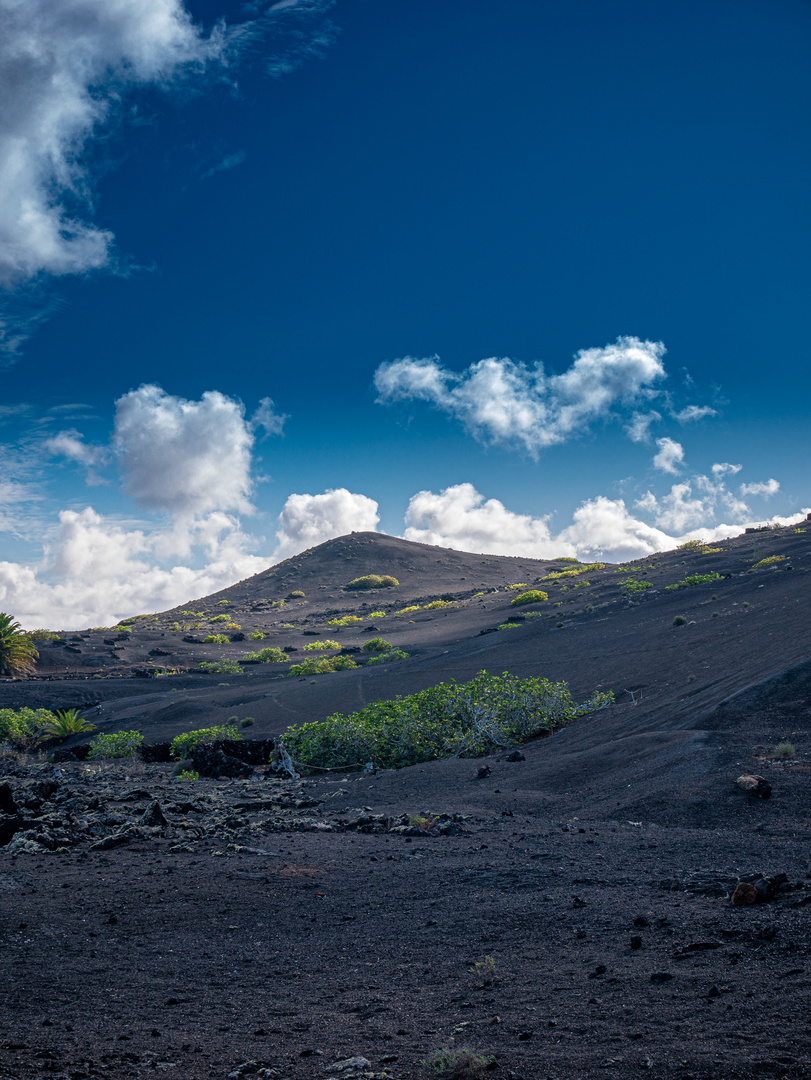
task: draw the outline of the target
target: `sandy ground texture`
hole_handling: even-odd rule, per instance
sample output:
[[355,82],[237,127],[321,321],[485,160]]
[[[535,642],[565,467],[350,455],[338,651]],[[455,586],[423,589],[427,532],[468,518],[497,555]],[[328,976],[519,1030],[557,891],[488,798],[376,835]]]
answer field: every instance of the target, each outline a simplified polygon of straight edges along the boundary
[[[291,725],[484,670],[565,679],[579,700],[597,688],[614,691],[617,703],[513,754],[429,763],[402,770],[284,779],[260,763],[241,778],[179,782],[170,763],[47,761],[39,754],[0,759],[0,864],[0,1079],[172,1076],[181,1080],[251,1076],[288,1080],[489,1076],[526,1080],[642,1076],[702,1080],[803,1076],[811,1072],[811,742],[811,525],[745,534],[710,551],[683,550],[567,578],[536,580],[571,564],[468,555],[367,533],[341,538],[177,611],[126,622],[134,629],[65,633],[41,650],[40,679],[0,683],[0,706],[81,707],[101,731],[140,729],[151,744],[237,715],[251,740],[271,739]],[[199,674],[197,664],[267,646],[288,647],[294,663],[319,636],[333,638],[363,667],[327,675],[291,678],[288,664],[246,664],[241,674]],[[378,633],[410,655],[392,664],[366,666],[361,644]],[[733,906],[731,893],[745,880],[772,879],[768,900]],[[401,585],[369,594],[344,588],[364,573],[393,573]],[[773,787],[768,801],[749,796],[734,783],[743,772],[758,773]],[[547,590],[548,601],[516,609],[512,584]],[[209,620],[228,610],[227,645],[196,642],[226,623]],[[667,589],[692,574],[722,574],[704,585]],[[774,757],[779,741],[794,743],[795,757]],[[334,628],[328,620],[354,613],[361,621]],[[633,593],[620,583],[632,577],[652,584]],[[455,1073],[448,1059],[468,1047]]]

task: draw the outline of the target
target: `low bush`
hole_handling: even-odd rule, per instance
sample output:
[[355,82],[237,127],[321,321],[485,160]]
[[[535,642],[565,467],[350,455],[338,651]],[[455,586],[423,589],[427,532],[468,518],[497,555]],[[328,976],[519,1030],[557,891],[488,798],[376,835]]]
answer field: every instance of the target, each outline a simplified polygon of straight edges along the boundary
[[320,641],[309,642],[303,646],[303,651],[326,651],[340,649],[341,647],[340,643],[331,639],[324,639]]
[[420,605],[410,605],[412,606],[407,606],[393,613],[396,615],[402,615],[409,614],[416,611],[420,610]]
[[596,563],[579,565],[575,568],[561,571],[553,571],[538,580],[553,580],[563,578],[570,578],[586,572],[600,570],[605,567],[605,563],[601,562],[594,562]]
[[394,587],[399,585],[399,580],[392,576],[386,575],[368,574],[352,580],[345,587],[350,590],[367,590]]
[[287,599],[296,599],[305,598],[305,593],[301,590],[294,590],[289,593]]
[[220,614],[212,617],[209,621],[212,623],[219,623],[223,622],[225,623],[229,622],[231,617],[226,614]]
[[370,658],[367,663],[368,665],[381,663],[382,664],[393,662],[408,658],[409,654],[400,648],[391,648],[386,651]]
[[447,1046],[436,1050],[427,1058],[420,1063],[435,1073],[449,1080],[482,1080],[494,1066],[496,1060],[495,1056],[479,1054],[466,1047],[453,1047]]
[[342,617],[335,617],[327,622],[327,626],[338,626],[340,627],[364,621],[361,617],[353,615],[347,615]]
[[362,651],[367,652],[384,652],[393,648],[393,645],[389,642],[385,641],[382,637],[375,637],[365,642],[361,647]]
[[765,558],[752,565],[751,569],[758,569],[772,566],[788,558],[784,555],[774,555]]
[[685,616],[681,615],[678,615],[674,617],[672,625],[677,626],[683,626],[687,624],[687,620]]
[[721,575],[715,572],[704,574],[694,574],[686,576],[682,581],[666,586],[666,589],[671,590],[696,586],[710,583],[721,579]]
[[451,606],[452,602],[438,599],[425,605],[424,605],[426,609],[431,610],[436,610]]
[[174,778],[178,781],[185,782],[194,782],[199,781],[199,774],[197,771],[184,769]]
[[251,726],[255,725],[255,719],[249,716],[243,718],[240,722],[240,728],[244,729]]
[[173,739],[170,748],[170,753],[173,758],[180,760],[191,757],[194,751],[200,746],[217,741],[239,741],[243,738],[229,723],[208,728],[199,729],[182,734]]
[[230,632],[237,631],[241,631],[241,624],[234,622],[230,622],[225,625],[223,629]]
[[323,658],[319,660],[312,658],[306,660],[301,663],[292,665],[289,672],[290,676],[297,676],[330,673],[336,671],[357,668],[359,665],[349,657],[340,656],[329,658]]
[[56,721],[56,714],[46,709],[34,709],[23,707],[17,710],[9,708],[0,708],[0,742],[7,742],[20,746],[32,745],[43,728],[49,723]]
[[499,677],[482,670],[469,684],[443,683],[411,695],[379,701],[349,715],[337,713],[320,722],[312,722],[288,729],[284,739],[290,753],[304,768],[358,768],[370,761],[379,767],[396,768],[448,757],[473,757],[518,744],[530,738],[556,730],[572,720],[611,703],[613,694],[596,692],[582,705],[577,705],[564,684],[536,678],[521,679],[506,673]]
[[510,590],[515,591],[522,589],[526,589],[529,587],[529,583],[508,583],[505,587],[506,590]]
[[775,747],[772,753],[773,758],[785,760],[796,758],[797,754],[795,746],[791,742],[785,741],[780,741]]
[[36,629],[28,632],[28,636],[35,642],[43,642],[47,643],[60,641],[61,637],[58,633],[44,629]]
[[381,618],[386,617],[386,612],[382,611],[376,611],[370,613],[369,618]]
[[108,760],[134,756],[143,744],[144,738],[142,734],[136,730],[111,733],[100,733],[91,740],[88,756],[88,760]]
[[256,631],[249,632],[247,636],[249,640],[262,640],[265,638],[265,634],[261,631],[256,630]]
[[247,661],[257,661],[263,663],[281,663],[289,661],[289,656],[281,648],[275,647],[266,647],[256,652],[249,652],[242,658]]
[[515,628],[520,628],[522,624],[521,622],[511,622],[509,621],[501,624],[496,628],[499,630],[505,630]]
[[652,588],[652,583],[646,580],[631,578],[626,578],[617,583],[624,588],[626,592],[642,592],[648,589]]
[[224,634],[211,634],[203,637],[203,643],[209,643],[224,644],[228,642],[228,637]]
[[533,603],[537,603],[548,600],[548,594],[544,591],[532,589],[519,594],[511,600],[511,605],[515,606],[519,606]]
[[221,606],[225,606],[229,605],[229,601],[227,599],[223,599],[219,601],[218,600],[218,605]]
[[241,674],[242,670],[238,661],[222,658],[217,661],[204,661],[199,664],[198,670],[202,672],[211,673]]

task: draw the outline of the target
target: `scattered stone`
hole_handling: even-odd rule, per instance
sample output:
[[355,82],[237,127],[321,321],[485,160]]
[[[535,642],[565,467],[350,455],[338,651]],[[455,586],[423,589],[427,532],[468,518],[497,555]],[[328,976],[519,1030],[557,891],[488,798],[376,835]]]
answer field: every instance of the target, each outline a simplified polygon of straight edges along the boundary
[[756,774],[742,774],[736,781],[737,786],[752,796],[763,799],[769,799],[772,793],[772,787],[764,777]]
[[669,972],[663,971],[651,973],[650,980],[651,982],[657,984],[661,984],[672,980],[674,976]]
[[505,760],[508,762],[517,762],[526,760],[525,756],[519,750],[515,750],[508,754]]
[[150,804],[144,812],[141,818],[141,825],[145,827],[165,827],[168,822],[161,809],[159,801],[155,799]]
[[491,774],[491,770],[489,766],[485,765],[479,767],[477,771],[476,778],[479,779],[483,779],[489,777]]

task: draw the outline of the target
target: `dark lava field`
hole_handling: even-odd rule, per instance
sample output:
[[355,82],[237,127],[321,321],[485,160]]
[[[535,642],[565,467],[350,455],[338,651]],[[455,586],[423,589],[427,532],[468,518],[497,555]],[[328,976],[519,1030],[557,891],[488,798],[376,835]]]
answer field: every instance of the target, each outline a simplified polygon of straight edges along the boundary
[[[468,554],[365,532],[330,541],[227,589],[165,613],[136,615],[116,627],[54,633],[40,642],[36,678],[0,681],[0,708],[77,708],[98,730],[38,751],[0,747],[0,1080],[120,1078],[327,1080],[456,1078],[730,1080],[811,1075],[811,521],[659,554],[618,567]],[[269,765],[269,747],[287,728],[448,681],[466,682],[482,670],[566,681],[576,700],[612,690],[614,704],[511,751],[385,770],[284,776]],[[139,730],[149,747],[235,717],[246,748],[237,774],[178,781],[171,762],[138,756],[107,761],[83,760],[81,748],[97,733]],[[326,674],[291,675],[291,665],[324,655],[350,657],[358,667]],[[379,635],[408,656],[377,664],[361,645]],[[392,575],[400,584],[367,592],[346,587],[365,574]],[[742,774],[761,775],[772,797],[756,798],[735,783]],[[265,647],[284,651],[284,663],[234,663]],[[525,588],[543,589],[549,599],[518,607],[511,602]],[[340,654],[304,648],[326,638],[338,642]],[[741,881],[757,903],[731,902]],[[230,671],[199,670],[225,660]]]

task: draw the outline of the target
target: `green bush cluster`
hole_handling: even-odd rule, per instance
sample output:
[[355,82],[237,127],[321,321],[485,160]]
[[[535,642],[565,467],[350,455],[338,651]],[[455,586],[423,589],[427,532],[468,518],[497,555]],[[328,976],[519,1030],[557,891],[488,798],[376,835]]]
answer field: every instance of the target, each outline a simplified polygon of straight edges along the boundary
[[355,661],[348,657],[342,656],[320,659],[310,658],[300,663],[292,665],[289,672],[290,676],[321,674],[355,668],[359,666]]
[[375,619],[376,618],[382,618],[386,617],[386,612],[382,611],[374,611],[369,614],[369,618]]
[[642,592],[648,589],[652,588],[652,583],[646,580],[631,578],[619,580],[618,584],[624,588],[626,592]]
[[293,590],[288,595],[287,599],[296,599],[305,598],[305,592],[301,590]]
[[224,644],[228,642],[227,634],[211,634],[203,637],[203,643],[209,643]]
[[56,721],[56,714],[46,709],[40,709],[34,710],[27,707],[23,707],[17,710],[9,708],[0,709],[0,742],[6,741],[23,746],[32,744],[42,729],[47,725]]
[[425,605],[426,610],[436,610],[444,608],[452,605],[452,602],[438,599]]
[[61,637],[58,633],[44,629],[36,629],[28,632],[28,635],[34,642],[49,642],[60,641]]
[[392,576],[386,575],[368,574],[352,580],[345,587],[350,590],[367,590],[394,587],[399,585],[399,580]]
[[519,594],[511,600],[511,606],[518,606],[545,601],[548,599],[548,594],[544,591],[532,589]]
[[707,584],[721,579],[721,575],[715,572],[704,574],[694,574],[686,576],[682,581],[666,586],[666,589],[671,590]]
[[227,614],[223,613],[212,617],[209,621],[213,623],[229,622],[231,617]]
[[402,615],[409,614],[416,611],[420,610],[420,605],[411,605],[403,608],[393,613],[396,615]]
[[257,661],[263,663],[281,663],[289,661],[289,656],[281,648],[275,647],[266,647],[258,651],[248,653],[242,658],[247,661]]
[[172,740],[170,751],[171,756],[179,760],[190,757],[198,747],[217,741],[240,741],[243,737],[230,725],[224,724],[207,728],[199,729],[179,735]]
[[336,626],[341,627],[356,623],[363,621],[361,617],[353,615],[347,615],[342,617],[338,617],[328,620],[327,625],[330,626]]
[[370,761],[381,767],[399,768],[422,762],[450,757],[473,757],[518,744],[530,738],[557,729],[572,720],[611,703],[613,694],[596,692],[583,705],[577,705],[564,684],[536,678],[521,679],[506,673],[499,677],[482,670],[469,684],[444,683],[408,696],[376,702],[350,715],[337,713],[320,722],[313,722],[290,728],[284,739],[289,752],[301,766],[318,768],[359,767]]
[[408,658],[409,654],[400,648],[393,647],[370,658],[367,663],[368,665],[375,664],[384,664]]
[[591,564],[584,564],[568,570],[558,571],[553,571],[538,580],[553,580],[561,578],[568,578],[576,576],[586,572],[600,570],[605,567],[605,563],[601,562],[596,562]]
[[772,555],[761,560],[752,565],[751,570],[769,567],[783,561],[787,558],[785,555]]
[[320,641],[309,642],[303,646],[303,651],[327,651],[341,648],[340,643],[331,639],[324,639]]
[[247,636],[249,640],[264,640],[265,635],[262,631],[254,630],[256,631],[249,632]]
[[144,739],[143,735],[136,730],[111,733],[100,733],[91,740],[88,756],[88,760],[107,760],[133,756],[142,747]]
[[393,648],[393,645],[389,642],[385,641],[382,637],[375,637],[365,642],[361,647],[362,651],[375,653],[384,652]]
[[200,663],[198,669],[203,672],[211,673],[230,674],[241,674],[242,670],[238,661],[222,658],[217,661],[204,661]]

